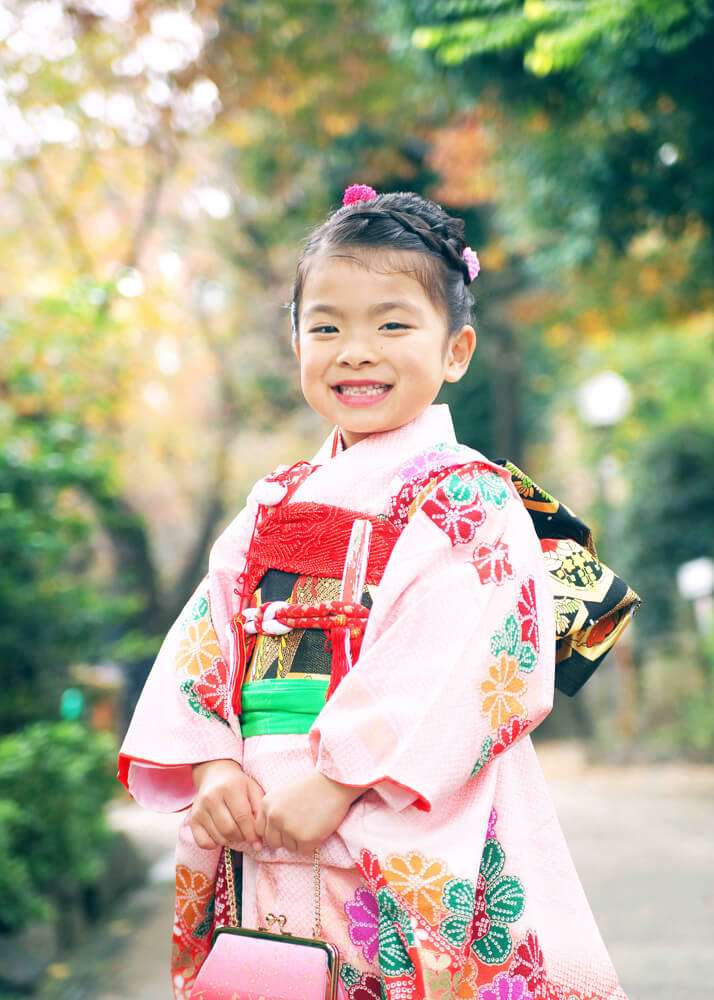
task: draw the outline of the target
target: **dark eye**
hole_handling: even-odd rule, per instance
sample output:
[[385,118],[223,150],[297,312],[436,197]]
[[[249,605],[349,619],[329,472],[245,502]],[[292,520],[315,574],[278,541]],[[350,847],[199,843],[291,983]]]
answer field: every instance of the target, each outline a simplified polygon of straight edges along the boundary
[[316,327],[310,330],[311,334],[312,333],[334,332],[337,328],[332,325],[327,324],[320,326]]
[[401,329],[407,329],[408,327],[404,324],[395,321],[391,321],[382,325],[385,327],[391,327]]

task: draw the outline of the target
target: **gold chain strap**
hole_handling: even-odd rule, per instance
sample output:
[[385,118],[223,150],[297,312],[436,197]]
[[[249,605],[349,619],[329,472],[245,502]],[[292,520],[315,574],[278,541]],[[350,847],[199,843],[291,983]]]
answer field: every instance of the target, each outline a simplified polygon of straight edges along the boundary
[[[237,900],[231,850],[227,845],[223,850],[228,900],[230,924],[234,927],[239,927]],[[321,887],[319,847],[314,849],[313,860],[313,902],[314,908],[313,931],[313,938],[320,938],[322,934],[321,913]],[[277,919],[281,930],[285,923],[284,915],[279,915],[283,920]],[[277,920],[273,916],[273,921]]]

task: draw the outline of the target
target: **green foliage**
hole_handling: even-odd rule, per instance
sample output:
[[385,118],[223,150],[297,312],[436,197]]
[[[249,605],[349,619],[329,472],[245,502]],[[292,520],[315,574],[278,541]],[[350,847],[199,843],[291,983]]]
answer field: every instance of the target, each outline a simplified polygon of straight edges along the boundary
[[79,889],[96,881],[102,871],[103,859],[110,834],[105,824],[104,807],[113,794],[116,751],[113,740],[105,734],[98,734],[77,723],[37,723],[0,740],[0,888],[3,902],[0,908],[0,932],[19,929],[31,919],[49,915],[52,903],[61,908],[61,901],[76,895]]
[[454,73],[456,86],[475,97],[499,95],[502,111],[497,169],[503,192],[497,218],[510,250],[525,257],[528,268],[542,279],[559,279],[564,269],[592,259],[603,242],[621,254],[635,235],[659,224],[674,237],[695,217],[706,222],[711,269],[711,232],[714,225],[714,134],[709,126],[714,74],[711,52],[714,39],[714,7],[711,0],[682,0],[673,4],[651,0],[586,0],[579,4],[548,0],[456,4],[425,0],[412,8],[413,41]]
[[666,633],[674,626],[677,600],[676,571],[683,562],[703,556],[714,557],[714,507],[711,499],[714,494],[714,426],[689,424],[661,430],[644,443],[630,458],[628,472],[632,487],[632,495],[624,513],[624,520],[618,529],[617,567],[645,600],[638,614],[638,626],[643,642]]
[[78,387],[82,367],[73,361],[87,349],[74,327],[84,323],[76,314],[87,306],[69,295],[68,300],[45,302],[43,308],[51,318],[52,338],[31,335],[28,321],[7,326],[2,336],[4,359],[0,373],[6,399],[0,406],[0,661],[4,689],[0,702],[0,733],[8,732],[32,720],[57,716],[59,694],[66,683],[69,664],[97,655],[103,632],[110,622],[120,622],[127,611],[126,603],[109,596],[108,588],[94,573],[96,524],[89,498],[112,493],[112,468],[104,443],[83,424],[74,409],[83,402]]
[[471,56],[505,48],[521,47],[525,50],[524,65],[534,74],[542,76],[573,67],[592,54],[592,46],[600,45],[619,55],[625,47],[635,51],[649,45],[660,51],[675,51],[685,47],[708,29],[713,7],[708,0],[681,0],[664,4],[659,0],[583,0],[579,3],[556,0],[435,0],[414,5],[425,21],[434,16],[444,21],[415,29],[413,40],[417,47],[434,49],[443,63],[458,63]]

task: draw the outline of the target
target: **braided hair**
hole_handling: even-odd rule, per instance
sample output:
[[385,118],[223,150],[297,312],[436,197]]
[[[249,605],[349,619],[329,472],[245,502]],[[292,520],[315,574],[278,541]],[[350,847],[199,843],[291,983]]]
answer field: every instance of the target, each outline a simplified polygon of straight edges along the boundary
[[[369,248],[379,253],[381,261],[390,272],[408,273],[419,281],[430,300],[445,317],[448,333],[453,335],[464,325],[472,322],[473,296],[468,287],[471,280],[467,263],[462,256],[465,245],[465,225],[462,219],[448,215],[440,205],[413,192],[390,192],[340,207],[308,234],[299,257],[290,305],[292,333],[294,340],[299,336],[299,314],[302,295],[311,260],[321,254],[334,255],[348,249]],[[363,260],[363,255],[355,254],[357,261]]]

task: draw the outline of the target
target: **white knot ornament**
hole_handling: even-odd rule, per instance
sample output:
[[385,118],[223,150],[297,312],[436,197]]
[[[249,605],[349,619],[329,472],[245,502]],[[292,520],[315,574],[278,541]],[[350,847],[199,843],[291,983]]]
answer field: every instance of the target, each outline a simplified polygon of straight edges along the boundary
[[266,477],[255,483],[248,496],[248,500],[252,501],[260,505],[272,507],[278,504],[283,500],[287,493],[287,486],[281,482],[275,481],[269,481]]
[[[263,606],[262,633],[274,636],[284,635],[292,631],[292,627],[280,622],[275,619],[276,614],[279,609],[288,606],[288,602],[282,601],[274,601]],[[258,608],[246,608],[243,613],[245,620],[244,630],[246,634],[257,635],[256,619]]]

